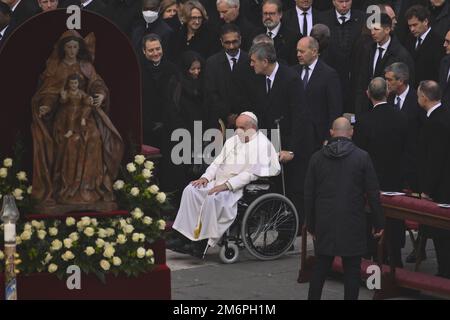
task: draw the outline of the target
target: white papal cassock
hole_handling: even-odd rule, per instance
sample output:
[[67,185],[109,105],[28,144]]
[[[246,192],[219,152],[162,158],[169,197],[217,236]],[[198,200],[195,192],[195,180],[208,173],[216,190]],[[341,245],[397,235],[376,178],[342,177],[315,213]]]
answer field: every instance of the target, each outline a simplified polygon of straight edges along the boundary
[[[278,175],[280,171],[278,156],[272,144],[263,133],[257,132],[247,143],[243,143],[237,135],[230,138],[226,141],[220,153],[203,175],[209,182],[206,187],[196,188],[190,184],[184,189],[179,210],[173,228],[191,240],[195,241],[207,239],[210,246],[215,246],[234,220],[237,214],[237,204],[243,193],[243,188],[249,183],[259,178]],[[227,181],[232,189],[211,195],[207,195],[210,189]],[[199,237],[194,239],[194,230],[201,220],[202,226]]]

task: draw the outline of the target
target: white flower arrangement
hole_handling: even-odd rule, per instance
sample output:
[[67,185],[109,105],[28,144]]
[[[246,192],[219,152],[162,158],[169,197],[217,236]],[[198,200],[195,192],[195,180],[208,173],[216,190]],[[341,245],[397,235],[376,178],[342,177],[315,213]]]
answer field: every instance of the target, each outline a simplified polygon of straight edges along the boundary
[[34,204],[32,198],[31,199],[32,188],[29,184],[26,172],[18,170],[19,162],[14,160],[10,158],[7,158],[2,161],[3,167],[0,167],[0,199],[2,199],[4,195],[8,194],[13,195],[16,201],[17,206],[20,211],[31,212]]

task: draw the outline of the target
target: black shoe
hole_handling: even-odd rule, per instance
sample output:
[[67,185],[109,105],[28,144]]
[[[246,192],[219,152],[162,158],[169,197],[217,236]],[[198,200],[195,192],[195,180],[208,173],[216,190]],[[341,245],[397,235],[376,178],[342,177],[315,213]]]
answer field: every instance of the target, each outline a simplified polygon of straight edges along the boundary
[[206,240],[197,241],[192,243],[192,251],[190,254],[195,257],[201,259],[203,258],[203,255],[208,244],[208,239],[204,239]]

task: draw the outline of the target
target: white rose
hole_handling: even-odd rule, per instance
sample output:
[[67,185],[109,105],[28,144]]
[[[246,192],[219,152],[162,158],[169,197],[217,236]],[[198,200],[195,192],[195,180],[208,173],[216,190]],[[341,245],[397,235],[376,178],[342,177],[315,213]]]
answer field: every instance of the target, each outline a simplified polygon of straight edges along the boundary
[[110,237],[114,235],[115,234],[115,230],[112,228],[107,228],[106,231],[107,236]]
[[139,195],[140,192],[139,188],[135,187],[134,187],[130,190],[130,194],[135,197]]
[[145,156],[141,155],[136,155],[134,159],[135,163],[139,165],[142,165],[143,164],[145,160]]
[[30,231],[26,230],[20,235],[21,240],[23,241],[30,240],[32,233]]
[[107,237],[107,233],[105,229],[101,228],[98,230],[98,237],[102,238],[106,238]]
[[117,180],[114,184],[113,186],[114,190],[119,190],[123,189],[124,185],[125,185],[124,181],[120,180]]
[[30,196],[32,193],[32,186],[29,186],[27,189],[27,192]]
[[91,246],[88,246],[84,251],[87,256],[90,256],[94,254],[95,253],[95,249]]
[[48,264],[51,260],[53,257],[50,253],[47,253],[45,260],[44,259],[45,264]]
[[63,245],[63,244],[60,240],[56,239],[57,240],[52,241],[51,245],[51,249],[54,251],[57,251],[61,249]]
[[96,242],[95,242],[98,248],[101,248],[105,245],[105,241],[102,239],[97,239]]
[[4,158],[3,165],[7,168],[12,167],[13,163],[13,160],[10,158],[6,158],[5,160]]
[[91,223],[91,219],[88,217],[84,217],[80,219],[82,226],[86,227],[90,225]]
[[70,251],[66,251],[61,257],[64,261],[68,261],[73,259],[75,258],[74,254]]
[[161,219],[162,220],[158,220],[158,223],[157,221],[160,230],[165,230],[166,226],[166,222],[165,221]]
[[37,228],[35,229],[40,229],[41,225],[41,223],[36,220],[32,220],[31,223],[32,227]]
[[22,242],[22,238],[21,240],[20,236],[16,236],[16,245],[20,245]]
[[121,219],[119,220],[120,226],[121,228],[125,227],[127,224],[126,220],[125,219]]
[[155,254],[154,253],[152,249],[148,249],[146,252],[146,257],[151,257]]
[[6,178],[8,174],[8,170],[5,168],[0,168],[0,177],[2,178]]
[[131,225],[126,225],[123,229],[124,232],[128,234],[132,233],[134,231],[134,227]]
[[111,246],[107,246],[104,251],[103,256],[106,258],[112,258],[114,255],[115,251],[114,247]]
[[4,255],[3,251],[0,250],[0,260],[3,260],[4,259]]
[[53,227],[49,228],[49,235],[52,236],[56,236],[58,233],[58,229],[56,227]]
[[128,172],[132,173],[136,171],[136,167],[134,163],[128,163],[126,167],[128,171]]
[[148,169],[143,169],[142,171],[142,175],[145,179],[149,179],[152,175],[152,172]]
[[146,253],[146,250],[142,247],[141,247],[137,249],[137,256],[138,258],[142,258],[145,257]]
[[96,218],[92,218],[91,220],[90,218],[90,223],[95,227],[99,226],[98,225],[98,222]]
[[66,218],[66,224],[67,226],[71,226],[75,225],[76,221],[73,217],[70,217]]
[[154,257],[151,257],[150,262],[152,264],[154,264],[155,260]]
[[147,216],[146,215],[143,219],[143,223],[146,225],[148,225],[152,224],[153,221],[152,218],[151,218]]
[[140,238],[140,237],[139,233],[133,233],[132,237],[132,241],[135,242],[139,242]]
[[127,240],[125,235],[123,234],[119,234],[117,237],[117,243],[121,244],[125,244]]
[[132,215],[135,219],[139,219],[143,217],[144,214],[140,208],[136,208],[131,212]]
[[32,225],[31,224],[27,222],[26,224],[25,222],[24,229],[24,230],[29,231],[31,231],[32,227]]
[[72,232],[69,236],[70,239],[74,242],[79,240],[79,234],[76,232]]
[[126,221],[129,225],[130,224],[132,223],[132,219],[131,218],[127,218]]
[[47,233],[45,230],[39,230],[37,234],[38,234],[38,238],[42,240],[46,237]]
[[84,230],[84,234],[88,237],[92,237],[93,236],[95,232],[93,228],[91,227],[89,227]]
[[152,170],[154,167],[154,163],[151,161],[145,161],[144,166],[146,169]]
[[120,266],[122,263],[121,259],[118,257],[113,257],[112,261],[114,266]]
[[106,260],[101,260],[100,263],[101,268],[106,271],[108,271],[110,268],[110,263]]
[[157,194],[156,199],[158,202],[163,203],[166,201],[166,194],[163,192],[161,192]]
[[72,239],[68,238],[67,238],[63,240],[64,246],[68,249],[70,249],[71,248],[73,243]]
[[149,187],[148,190],[151,194],[157,194],[159,191],[159,187],[157,185],[153,185]]
[[144,242],[145,238],[146,238],[144,234],[142,233],[139,234],[140,241]]
[[23,200],[23,190],[19,188],[17,188],[12,192],[14,193],[12,193],[16,200]]
[[51,263],[48,267],[48,271],[49,273],[53,273],[57,271],[58,270],[58,266],[57,265],[52,263],[52,265]]
[[16,176],[19,181],[27,181],[27,177],[25,172],[23,171],[19,171],[21,172],[18,172]]

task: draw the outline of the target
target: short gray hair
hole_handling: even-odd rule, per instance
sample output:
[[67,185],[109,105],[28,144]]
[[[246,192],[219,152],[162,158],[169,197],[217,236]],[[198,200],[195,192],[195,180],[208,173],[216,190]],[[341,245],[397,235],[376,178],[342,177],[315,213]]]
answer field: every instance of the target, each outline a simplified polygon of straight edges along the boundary
[[397,80],[401,80],[404,84],[408,84],[409,80],[409,69],[407,65],[405,63],[401,62],[396,62],[386,67],[384,71],[387,72],[392,72]]
[[256,35],[252,41],[252,45],[254,45],[258,43],[268,43],[274,45],[274,40],[266,34],[264,32],[263,34]]
[[216,3],[216,5],[218,5],[223,2],[224,2],[230,7],[239,7],[240,5],[240,0],[217,0]]
[[275,63],[277,60],[276,52],[274,46],[274,45],[267,43],[257,43],[252,46],[249,52],[249,56],[255,55],[258,60],[263,60],[267,59],[269,63]]
[[427,98],[431,101],[439,101],[441,98],[441,89],[438,83],[434,81],[430,80],[423,80],[425,81],[421,81],[418,87],[418,91],[420,92]]
[[369,96],[373,99],[377,101],[381,101],[387,98],[387,85],[386,80],[380,77],[375,77],[370,83],[368,87]]

